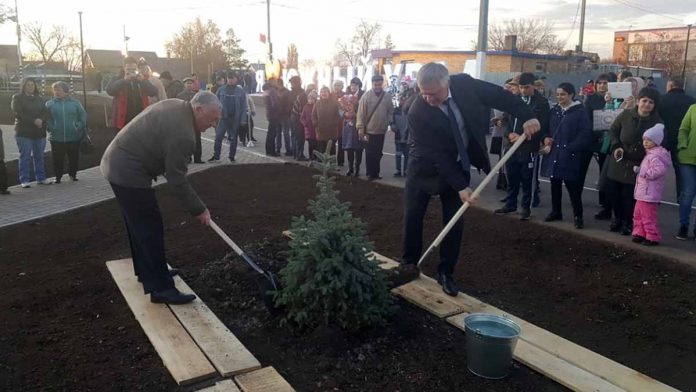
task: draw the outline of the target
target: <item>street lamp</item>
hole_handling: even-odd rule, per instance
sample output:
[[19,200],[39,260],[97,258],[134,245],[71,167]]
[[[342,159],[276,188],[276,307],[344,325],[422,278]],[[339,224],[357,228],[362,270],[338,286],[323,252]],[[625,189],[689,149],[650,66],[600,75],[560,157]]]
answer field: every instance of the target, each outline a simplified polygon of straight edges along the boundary
[[682,81],[686,86],[686,81],[685,77],[687,61],[688,57],[688,53],[691,29],[694,24],[696,24],[696,15],[687,16],[684,20],[684,23],[688,26],[687,33],[685,50],[684,59],[681,77]]

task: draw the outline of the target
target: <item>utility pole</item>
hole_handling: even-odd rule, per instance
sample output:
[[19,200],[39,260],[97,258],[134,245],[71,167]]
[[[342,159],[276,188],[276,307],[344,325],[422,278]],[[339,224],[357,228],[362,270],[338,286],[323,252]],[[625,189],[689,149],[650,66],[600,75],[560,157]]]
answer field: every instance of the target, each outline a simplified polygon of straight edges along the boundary
[[579,34],[579,41],[577,49],[576,47],[576,52],[583,52],[584,34],[585,24],[586,4],[586,0],[582,0],[581,8],[582,6],[581,14],[581,18]]
[[269,60],[271,63],[273,60],[273,52],[271,40],[271,27],[270,20],[271,22],[270,15],[270,0],[267,0],[267,35],[269,54],[268,52]]
[[125,48],[125,55],[128,56],[128,42],[130,38],[126,34],[126,27],[124,23],[123,28],[123,37]]
[[686,81],[685,76],[686,72],[686,68],[689,45],[691,28],[692,28],[692,24],[688,24],[687,36],[686,43],[684,58],[684,61],[682,71],[681,78],[684,84],[684,87],[686,87]]
[[82,80],[83,96],[84,108],[86,112],[88,107],[87,102],[86,84],[85,67],[85,55],[83,39],[82,13],[82,11],[79,11],[80,35],[81,60],[81,68]]
[[19,21],[18,12],[17,0],[15,0],[15,17],[14,17],[16,24],[17,44],[17,48],[18,62],[20,74],[20,79],[22,78],[23,66],[23,61],[21,49],[21,29]]
[[482,80],[485,79],[486,69],[486,57],[488,38],[488,22],[489,0],[480,0],[479,26],[476,59],[476,73],[475,77]]

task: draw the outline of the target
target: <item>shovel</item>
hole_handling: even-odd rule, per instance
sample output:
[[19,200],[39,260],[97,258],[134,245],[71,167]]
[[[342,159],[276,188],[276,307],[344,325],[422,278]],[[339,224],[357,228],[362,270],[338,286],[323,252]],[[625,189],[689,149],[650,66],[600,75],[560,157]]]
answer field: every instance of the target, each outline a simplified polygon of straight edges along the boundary
[[[505,154],[490,171],[480,184],[476,188],[472,194],[472,198],[476,198],[496,175],[498,171],[512,156],[521,145],[528,138],[523,133]],[[470,204],[469,202],[465,202],[456,213],[421,257],[417,264],[418,268],[430,253],[441,244],[445,237],[461,217],[464,212],[469,208]]]
[[260,293],[265,306],[272,315],[277,315],[280,311],[280,309],[276,307],[273,298],[273,291],[278,291],[280,286],[276,282],[274,276],[271,272],[263,270],[259,265],[254,262],[250,256],[243,251],[240,247],[236,245],[228,235],[211,219],[209,225],[234,251],[238,255],[243,258],[246,263],[260,275],[259,284]]

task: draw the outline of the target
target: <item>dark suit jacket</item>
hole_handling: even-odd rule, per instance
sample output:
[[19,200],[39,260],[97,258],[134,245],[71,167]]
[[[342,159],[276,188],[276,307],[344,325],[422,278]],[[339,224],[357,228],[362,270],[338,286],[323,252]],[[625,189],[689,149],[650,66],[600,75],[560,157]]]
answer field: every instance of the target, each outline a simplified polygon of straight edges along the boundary
[[[470,178],[469,172],[464,170],[458,162],[458,152],[448,117],[437,107],[431,106],[419,95],[409,111],[410,140],[408,178],[412,185],[420,186],[433,193],[437,193],[447,186],[459,191],[469,186]],[[450,76],[450,92],[462,115],[468,136],[468,154],[471,165],[488,173],[491,168],[486,143],[489,121],[483,114],[494,108],[510,113],[523,122],[534,118],[534,113],[524,102],[499,86],[473,78],[466,73]]]
[[690,106],[696,103],[695,99],[685,93],[683,89],[673,89],[661,97],[658,107],[659,116],[664,120],[665,129],[664,139],[662,145],[668,150],[673,153],[673,158],[676,159],[677,143],[677,136],[683,119]]

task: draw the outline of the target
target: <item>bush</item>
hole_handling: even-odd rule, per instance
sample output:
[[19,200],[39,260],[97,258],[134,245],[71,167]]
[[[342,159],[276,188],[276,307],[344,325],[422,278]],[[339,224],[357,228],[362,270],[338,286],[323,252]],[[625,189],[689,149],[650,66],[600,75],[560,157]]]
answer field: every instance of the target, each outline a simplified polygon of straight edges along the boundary
[[359,219],[352,216],[349,203],[341,203],[337,197],[339,192],[334,190],[334,178],[328,175],[335,167],[335,157],[327,154],[317,153],[321,163],[322,174],[315,176],[318,180],[319,195],[308,203],[312,218],[308,219],[303,216],[294,218],[291,227],[295,237],[289,242],[288,265],[280,271],[282,289],[275,296],[277,306],[286,308],[287,313],[280,323],[306,329],[333,324],[354,332],[365,327],[384,325],[387,317],[395,312],[396,308],[388,287],[384,272],[375,260],[366,258],[366,253],[372,251],[372,245],[367,238],[365,224]]

